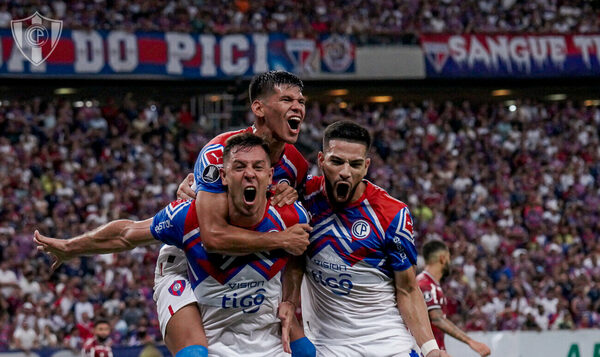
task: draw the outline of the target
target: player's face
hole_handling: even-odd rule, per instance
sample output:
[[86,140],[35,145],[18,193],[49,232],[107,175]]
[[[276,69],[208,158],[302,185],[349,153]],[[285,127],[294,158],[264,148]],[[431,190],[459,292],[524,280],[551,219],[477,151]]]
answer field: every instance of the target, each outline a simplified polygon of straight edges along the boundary
[[262,99],[256,99],[252,107],[259,120],[264,120],[265,127],[271,134],[273,140],[293,144],[297,141],[301,125],[305,116],[305,99],[299,87],[292,85],[278,85],[274,87],[273,92]]
[[261,209],[263,209],[267,199],[266,195],[268,187],[271,182],[273,173],[267,154],[261,147],[256,146],[249,148],[233,148],[228,159],[224,164],[224,167],[221,172],[223,183],[227,187],[229,196],[237,213],[246,216],[252,216],[256,214],[262,214]]
[[367,148],[364,144],[335,139],[329,141],[328,147],[324,151],[319,153],[318,160],[319,166],[323,172],[325,180],[328,197],[332,203],[339,205],[350,203],[360,197],[354,197],[358,186],[362,181],[366,174],[370,163],[370,159],[366,157]]
[[97,337],[99,341],[103,342],[109,337],[110,333],[110,328],[109,324],[104,323],[100,323],[94,327],[94,333],[96,337]]

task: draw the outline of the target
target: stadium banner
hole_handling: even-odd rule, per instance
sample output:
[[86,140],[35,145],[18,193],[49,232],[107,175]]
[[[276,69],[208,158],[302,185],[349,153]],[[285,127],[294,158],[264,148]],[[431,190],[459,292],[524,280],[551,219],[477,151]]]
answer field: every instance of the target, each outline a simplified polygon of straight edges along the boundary
[[526,78],[592,76],[600,76],[600,34],[581,34],[563,35],[553,34],[527,35],[505,34],[483,35],[479,34],[465,35],[437,34],[422,34],[420,38],[421,46],[425,59],[427,78],[472,78],[513,77]]
[[[210,34],[194,34],[170,32],[144,32],[63,30],[60,39],[44,62],[36,66],[25,57],[20,47],[16,45],[10,30],[0,30],[0,75],[26,75],[62,77],[154,78],[200,78],[223,79],[241,76],[247,77],[270,70],[285,70],[307,76],[325,69],[329,73],[353,73],[355,57],[354,44],[350,37],[334,36],[327,37],[323,40],[291,38],[284,34],[235,34],[219,36]],[[327,57],[327,64],[321,65],[320,49]]]
[[[521,357],[525,356],[572,357],[600,357],[600,332],[596,329],[581,329],[577,330],[541,331],[508,331],[486,332],[469,332],[468,335],[474,339],[488,345],[492,352],[490,357]],[[450,355],[464,357],[480,357],[477,353],[470,349],[468,345],[446,335],[445,340],[446,349]]]
[[[45,348],[43,349],[34,349],[29,353],[18,350],[0,352],[0,357],[81,357],[82,355],[81,351],[74,351],[67,349]],[[157,350],[164,357],[171,357],[172,355],[164,345],[157,345],[150,351],[145,351],[146,346],[120,347],[112,347],[113,356],[117,357],[139,357],[143,352],[148,353],[153,353]]]

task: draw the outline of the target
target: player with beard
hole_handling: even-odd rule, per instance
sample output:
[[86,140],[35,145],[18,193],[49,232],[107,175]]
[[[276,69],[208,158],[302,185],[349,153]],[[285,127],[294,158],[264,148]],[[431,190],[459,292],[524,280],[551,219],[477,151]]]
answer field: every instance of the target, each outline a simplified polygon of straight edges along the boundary
[[111,342],[109,336],[111,332],[111,326],[107,320],[97,320],[94,324],[94,336],[85,341],[82,350],[82,357],[112,357],[113,355],[111,346]]
[[[406,205],[388,195],[384,190],[364,179],[370,163],[367,155],[372,139],[366,129],[352,122],[337,122],[324,129],[323,151],[318,153],[318,164],[323,173],[323,177],[309,177],[305,188],[304,202],[311,215],[312,230],[304,261],[306,273],[302,289],[302,310],[305,333],[316,344],[318,356],[397,356],[408,357],[418,356],[414,349],[415,338],[425,357],[449,356],[437,347],[430,325],[425,304],[416,280],[415,269],[417,254],[414,242],[411,215]],[[283,301],[280,305],[280,320],[291,319],[298,302],[303,272],[302,266],[289,265],[284,278]],[[283,330],[283,340],[287,339],[287,332]]]
[[422,250],[426,265],[424,271],[417,276],[417,280],[424,297],[427,307],[434,335],[440,348],[445,350],[444,335],[447,334],[465,343],[482,357],[490,355],[491,352],[489,347],[483,343],[474,340],[467,335],[446,317],[447,301],[439,282],[450,273],[451,264],[450,253],[446,244],[438,240],[432,240],[425,243]]
[[[190,284],[202,314],[202,320],[208,341],[208,350],[202,346],[187,346],[177,353],[176,357],[201,356],[286,356],[280,342],[280,324],[276,314],[281,291],[281,273],[288,259],[288,254],[282,249],[238,256],[211,253],[205,249],[203,238],[199,232],[195,200],[178,200],[170,204],[152,218],[136,222],[125,220],[112,221],[88,233],[66,240],[44,237],[36,231],[33,238],[39,250],[54,255],[53,269],[64,261],[83,254],[97,254],[123,251],[138,246],[160,242],[177,247],[185,252],[190,271],[190,281],[182,280],[174,282],[167,290],[174,295],[180,295]],[[229,138],[223,152],[223,166],[220,170],[222,183],[227,189],[228,221],[237,226],[262,232],[281,232],[291,225],[308,223],[308,214],[299,203],[280,207],[271,206],[267,196],[267,190],[272,181],[273,171],[270,162],[268,145],[259,137],[250,133],[245,133]],[[292,344],[292,356],[314,356],[314,346],[304,337],[300,327]],[[194,333],[204,335],[202,330]]]

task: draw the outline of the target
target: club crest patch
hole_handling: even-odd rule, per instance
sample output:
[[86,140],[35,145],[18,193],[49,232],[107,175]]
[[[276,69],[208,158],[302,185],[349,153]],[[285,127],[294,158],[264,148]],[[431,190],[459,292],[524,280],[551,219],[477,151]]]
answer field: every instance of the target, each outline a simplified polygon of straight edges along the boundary
[[186,285],[186,284],[185,280],[177,280],[172,284],[168,290],[171,295],[176,296],[181,296],[185,289]]

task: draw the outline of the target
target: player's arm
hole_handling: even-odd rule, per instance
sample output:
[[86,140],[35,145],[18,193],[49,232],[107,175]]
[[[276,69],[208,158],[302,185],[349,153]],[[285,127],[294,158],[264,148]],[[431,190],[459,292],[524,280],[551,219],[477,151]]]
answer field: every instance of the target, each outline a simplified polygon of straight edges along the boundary
[[[414,267],[411,267],[405,270],[394,272],[395,284],[396,291],[397,305],[403,320],[414,337],[418,345],[421,347],[427,342],[432,340],[435,341],[428,316],[427,309],[422,293],[417,282]],[[425,357],[443,356],[438,348],[430,352]]]
[[457,326],[453,322],[446,318],[442,310],[438,308],[434,308],[429,310],[429,317],[432,324],[447,334],[466,344],[476,352],[482,356],[488,356],[491,352],[489,348],[486,344],[476,341],[471,338],[465,333]]
[[48,237],[41,234],[36,230],[34,233],[34,241],[37,245],[38,251],[47,253],[54,257],[53,270],[64,262],[81,255],[92,254],[97,254],[114,253],[133,249],[134,247],[156,243],[157,241],[153,236],[150,229],[152,218],[142,221],[120,220],[112,221],[91,231],[70,239],[60,239]]
[[210,192],[199,190],[196,196],[196,211],[204,247],[208,252],[232,255],[243,255],[255,252],[283,249],[293,255],[299,255],[303,253],[308,245],[308,233],[311,229],[308,224],[299,224],[292,226],[281,232],[270,232],[266,233],[247,230],[229,224],[226,219],[228,215],[227,194]]
[[290,342],[298,339],[304,337],[304,332],[302,327],[297,321],[295,312],[300,303],[300,293],[301,285],[304,273],[304,268],[305,260],[304,255],[290,257],[282,275],[282,299],[279,305],[278,312],[278,316],[281,321],[282,327],[282,343],[285,352],[291,353]]

